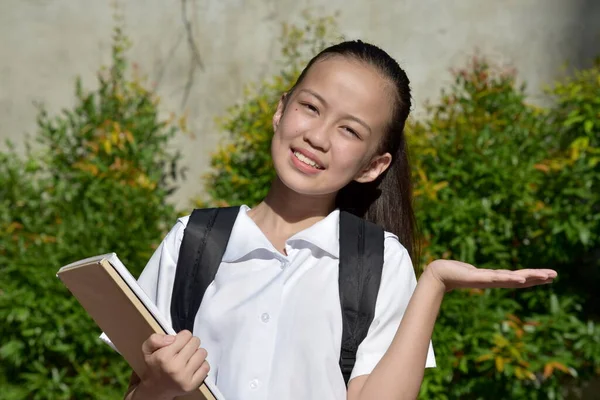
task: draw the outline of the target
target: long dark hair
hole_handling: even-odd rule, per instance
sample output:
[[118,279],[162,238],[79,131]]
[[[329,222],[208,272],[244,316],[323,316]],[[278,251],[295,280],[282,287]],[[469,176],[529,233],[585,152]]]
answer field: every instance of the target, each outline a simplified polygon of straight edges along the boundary
[[319,61],[332,56],[341,56],[363,62],[373,67],[394,85],[395,94],[392,117],[378,150],[380,154],[388,152],[392,155],[392,161],[388,169],[374,182],[360,183],[353,181],[341,190],[336,199],[336,206],[376,224],[397,236],[410,255],[414,265],[418,265],[420,255],[416,238],[417,230],[412,201],[412,189],[411,174],[404,128],[411,108],[411,97],[408,77],[405,72],[391,56],[376,46],[360,41],[346,41],[324,49],[309,62],[286,97],[289,98],[295,87],[301,83],[312,65]]

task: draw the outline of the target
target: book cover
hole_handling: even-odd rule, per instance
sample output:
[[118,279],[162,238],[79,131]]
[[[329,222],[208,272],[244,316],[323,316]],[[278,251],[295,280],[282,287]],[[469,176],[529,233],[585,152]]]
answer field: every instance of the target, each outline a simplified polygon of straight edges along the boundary
[[[115,348],[125,359],[139,376],[143,376],[146,368],[141,348],[143,343],[152,333],[175,334],[174,330],[119,259],[115,253],[109,253],[74,262],[59,269],[57,275],[96,323]],[[182,397],[191,400],[226,400],[214,385],[207,380],[198,391]]]

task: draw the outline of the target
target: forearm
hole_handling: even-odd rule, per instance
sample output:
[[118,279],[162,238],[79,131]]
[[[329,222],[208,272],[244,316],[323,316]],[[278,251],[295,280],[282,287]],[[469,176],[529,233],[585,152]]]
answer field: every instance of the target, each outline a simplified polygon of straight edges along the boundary
[[127,396],[124,400],[150,400],[148,399],[157,400],[173,400],[173,396],[163,396],[157,395],[156,391],[144,386],[145,385],[141,384],[135,387]]
[[134,400],[133,394],[137,387],[140,383],[141,381],[138,375],[134,372],[132,372],[127,390],[124,397],[124,400]]
[[375,368],[367,378],[356,396],[349,396],[349,400],[378,399],[382,400],[389,399],[400,400],[417,398],[423,378],[428,349],[436,319],[445,293],[445,289],[442,283],[426,271],[421,277],[408,305],[400,325],[389,348]]
[[134,395],[136,388],[137,390],[137,385],[133,387],[131,387],[129,388],[127,394],[126,392],[126,397],[125,395],[124,400],[135,400]]

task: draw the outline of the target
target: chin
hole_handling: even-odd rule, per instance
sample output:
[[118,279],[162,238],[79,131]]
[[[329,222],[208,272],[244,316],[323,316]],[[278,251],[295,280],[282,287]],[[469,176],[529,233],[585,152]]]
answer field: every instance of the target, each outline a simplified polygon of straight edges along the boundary
[[278,179],[284,187],[293,192],[305,196],[311,196],[320,197],[332,195],[335,195],[343,186],[333,184],[325,178],[317,179],[313,177],[303,175],[295,171],[281,171],[281,174],[278,170],[277,175]]

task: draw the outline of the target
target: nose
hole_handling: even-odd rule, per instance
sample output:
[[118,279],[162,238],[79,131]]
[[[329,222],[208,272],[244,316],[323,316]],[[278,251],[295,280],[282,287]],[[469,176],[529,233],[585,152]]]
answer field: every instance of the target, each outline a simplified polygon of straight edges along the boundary
[[331,145],[330,140],[329,130],[325,123],[310,127],[305,133],[304,136],[304,141],[308,143],[312,147],[317,150],[324,152],[328,151]]

